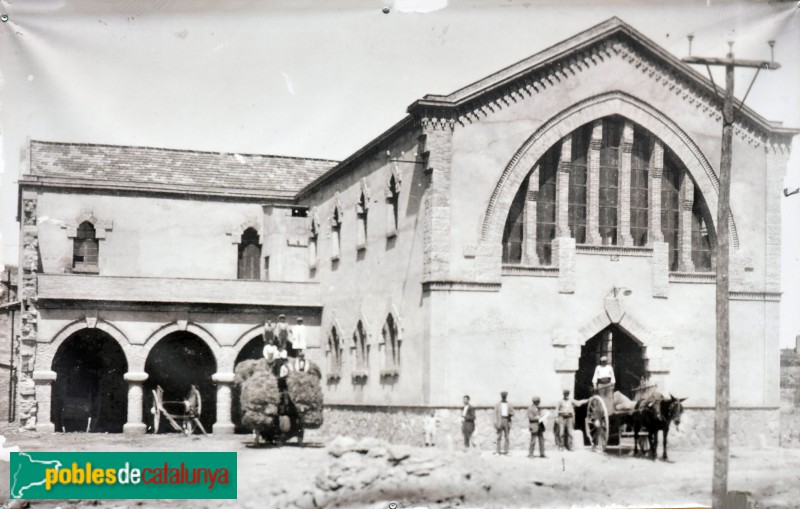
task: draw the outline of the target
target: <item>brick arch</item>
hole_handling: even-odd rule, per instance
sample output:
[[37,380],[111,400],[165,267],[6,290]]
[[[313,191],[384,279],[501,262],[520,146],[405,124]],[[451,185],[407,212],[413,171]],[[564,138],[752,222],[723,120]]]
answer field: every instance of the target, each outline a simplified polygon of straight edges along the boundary
[[[557,114],[547,121],[526,140],[513,156],[502,173],[490,198],[480,232],[481,243],[500,245],[507,215],[514,197],[526,176],[545,152],[556,143],[582,125],[607,116],[620,115],[647,129],[677,156],[684,165],[701,192],[714,219],[717,208],[719,183],[717,175],[703,153],[685,131],[666,115],[642,100],[619,91],[597,95],[579,102]],[[731,245],[736,251],[739,247],[738,236],[731,211],[729,222]]]
[[180,322],[176,321],[162,326],[157,330],[147,339],[143,345],[143,351],[141,357],[141,367],[140,371],[144,371],[144,367],[147,359],[155,346],[161,339],[174,332],[185,331],[197,336],[211,350],[217,370],[226,363],[228,356],[226,356],[217,340],[203,327],[193,322]]
[[74,334],[82,330],[87,329],[96,328],[106,333],[115,340],[122,350],[124,354],[128,367],[128,371],[132,371],[132,364],[136,358],[135,351],[136,347],[132,345],[124,333],[111,323],[102,319],[90,320],[84,318],[72,322],[61,329],[53,338],[49,343],[39,345],[35,363],[37,370],[51,370],[53,361],[56,353],[62,344]]

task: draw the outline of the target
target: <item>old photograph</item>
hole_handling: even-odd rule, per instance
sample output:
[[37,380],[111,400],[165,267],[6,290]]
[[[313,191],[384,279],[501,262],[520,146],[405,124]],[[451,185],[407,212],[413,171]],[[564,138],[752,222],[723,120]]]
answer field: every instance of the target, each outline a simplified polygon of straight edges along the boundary
[[30,0],[0,3],[0,507],[64,508],[313,508],[800,507],[800,234],[800,4],[793,2],[418,0],[269,1],[145,0]]

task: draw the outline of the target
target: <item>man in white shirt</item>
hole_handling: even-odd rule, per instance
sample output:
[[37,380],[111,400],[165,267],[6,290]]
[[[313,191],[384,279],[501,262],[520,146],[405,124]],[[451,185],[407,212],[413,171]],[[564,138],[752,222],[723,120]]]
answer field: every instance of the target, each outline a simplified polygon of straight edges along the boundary
[[[509,435],[511,420],[514,414],[513,408],[507,401],[507,392],[503,391],[501,394],[501,402],[496,405],[495,410],[495,425],[497,432],[497,454],[508,454],[509,442]],[[504,439],[504,443],[503,452],[501,452],[501,439]]]
[[297,356],[307,348],[306,339],[306,329],[302,317],[297,317],[297,324],[292,329],[291,339],[292,347],[292,356]]
[[592,383],[595,389],[600,389],[615,385],[615,377],[613,367],[607,363],[608,360],[606,356],[601,356],[600,361],[600,365],[596,366],[592,380]]

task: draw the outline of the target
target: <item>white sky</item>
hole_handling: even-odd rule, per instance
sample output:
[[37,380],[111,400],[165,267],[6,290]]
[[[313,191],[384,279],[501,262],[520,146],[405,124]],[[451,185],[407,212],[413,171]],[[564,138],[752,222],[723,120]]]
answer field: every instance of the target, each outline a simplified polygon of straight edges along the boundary
[[[724,56],[728,40],[735,40],[734,53],[741,58],[769,58],[768,40],[776,39],[775,59],[784,66],[777,72],[762,72],[746,103],[767,118],[800,127],[800,11],[795,2],[768,5],[709,2],[636,2],[630,0],[606,3],[496,0],[467,1],[379,0],[312,1],[176,0],[0,0],[0,11],[9,14],[9,22],[0,23],[0,133],[2,137],[0,166],[0,232],[3,238],[0,262],[15,263],[19,235],[15,214],[20,152],[27,137],[43,140],[137,145],[247,153],[263,153],[342,159],[404,116],[406,106],[426,93],[448,93],[615,15],[679,57],[687,54],[687,34],[694,33],[693,55]],[[800,239],[795,225],[800,215],[800,194],[784,200],[784,252],[781,344],[791,347],[800,331]],[[800,187],[800,142],[796,139],[786,185]],[[753,72],[737,70],[737,96],[741,98]]]

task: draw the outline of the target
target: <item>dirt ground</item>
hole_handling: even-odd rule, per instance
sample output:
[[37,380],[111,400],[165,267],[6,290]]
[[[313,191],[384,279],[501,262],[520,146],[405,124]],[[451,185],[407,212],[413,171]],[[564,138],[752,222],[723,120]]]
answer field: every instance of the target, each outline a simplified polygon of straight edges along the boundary
[[[694,451],[670,450],[670,462],[591,452],[582,448],[572,452],[549,451],[546,459],[527,459],[527,451],[519,447],[507,456],[497,456],[489,452],[436,449],[407,448],[412,457],[436,458],[440,471],[436,475],[408,478],[390,490],[365,490],[337,503],[342,507],[388,508],[392,500],[399,507],[517,507],[688,506],[709,505],[713,452],[709,449]],[[320,442],[301,448],[291,445],[282,448],[252,447],[250,436],[185,437],[173,434],[132,438],[120,435],[92,434],[59,434],[47,435],[0,430],[7,439],[6,446],[19,445],[22,451],[58,450],[63,451],[118,451],[122,450],[175,451],[237,451],[239,472],[238,501],[33,501],[31,508],[83,508],[87,507],[134,508],[216,508],[221,507],[270,508],[302,495],[314,486],[315,478],[337,461]],[[761,508],[800,508],[800,449],[765,448],[761,449],[734,449],[730,465],[729,490],[750,491]],[[0,463],[0,501],[8,501],[8,463]],[[338,505],[334,498],[322,503],[327,506]]]

